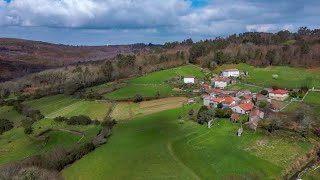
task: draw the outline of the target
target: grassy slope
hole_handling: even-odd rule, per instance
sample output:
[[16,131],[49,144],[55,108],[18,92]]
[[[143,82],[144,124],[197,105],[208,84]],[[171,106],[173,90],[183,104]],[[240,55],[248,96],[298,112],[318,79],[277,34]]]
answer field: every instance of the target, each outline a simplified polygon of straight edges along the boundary
[[14,122],[15,126],[18,126],[19,125],[21,120],[25,118],[26,117],[22,115],[17,112],[18,111],[13,110],[13,107],[7,106],[2,106],[4,107],[0,107],[0,118],[8,119],[9,120],[13,122]]
[[165,81],[171,79],[169,78],[175,77],[179,75],[185,76],[190,75],[192,75],[196,77],[203,77],[203,73],[201,73],[200,68],[194,66],[188,65],[187,66],[183,66],[171,69],[169,69],[161,71],[154,72],[150,74],[129,80],[128,84],[129,85],[125,87],[111,93],[105,95],[104,97],[109,98],[125,98],[132,97],[137,94],[140,94],[144,96],[155,96],[156,92],[159,91],[161,96],[165,96],[176,93],[168,83],[165,83]]
[[236,132],[238,125],[223,121],[209,130],[205,126],[201,126],[192,122],[188,121],[182,124],[178,124],[177,117],[180,114],[185,114],[190,107],[185,107],[154,114],[137,118],[134,120],[118,124],[113,130],[113,134],[108,143],[99,148],[63,171],[63,175],[68,179],[195,179],[198,177],[202,179],[214,179],[247,177],[265,179],[269,179],[279,177],[283,170],[289,166],[291,161],[289,159],[285,165],[278,163],[278,159],[286,160],[291,158],[291,154],[282,154],[283,148],[277,148],[284,145],[292,151],[303,152],[304,148],[298,145],[290,143],[285,143],[285,140],[279,139],[280,144],[271,144],[276,147],[270,149],[276,156],[271,156],[261,155],[253,150],[245,150],[249,147],[255,146],[256,141],[264,137],[261,133],[254,134],[250,132],[245,132],[241,138],[236,136]]
[[[249,72],[249,77],[245,78],[247,82],[253,83],[264,86],[269,86],[276,85],[280,87],[297,88],[307,83],[306,79],[309,79],[310,86],[313,86],[320,89],[320,72],[313,71],[309,71],[303,68],[293,68],[285,66],[275,66],[264,68],[258,68],[244,64],[236,64],[232,65],[225,65],[220,67],[213,72],[218,73],[223,70],[230,68],[237,68],[240,70],[245,70]],[[277,80],[273,79],[271,75],[276,74],[279,76]]]
[[40,141],[31,138],[23,133],[23,128],[18,128],[5,133],[0,140],[0,165],[13,161],[23,159],[29,156],[44,153],[54,148],[59,147],[67,147],[72,144],[74,144],[81,138],[80,136],[67,133],[63,132],[52,132],[48,133],[49,137],[48,142]]
[[49,118],[53,118],[58,116],[62,116],[69,117],[77,115],[86,115],[93,119],[97,119],[102,120],[108,111],[111,104],[107,103],[97,103],[93,101],[86,101],[73,98],[62,95],[58,95],[54,96],[51,96],[28,102],[26,103],[28,104],[36,109],[39,109],[45,116]]
[[314,111],[318,118],[320,115],[320,92],[309,92],[309,93],[306,97],[304,101],[304,103],[305,103],[312,106],[314,109]]
[[250,86],[241,84],[237,84],[235,85],[229,86],[225,89],[228,90],[251,90],[249,91],[254,92],[256,93],[261,91],[262,89],[262,88],[254,86]]

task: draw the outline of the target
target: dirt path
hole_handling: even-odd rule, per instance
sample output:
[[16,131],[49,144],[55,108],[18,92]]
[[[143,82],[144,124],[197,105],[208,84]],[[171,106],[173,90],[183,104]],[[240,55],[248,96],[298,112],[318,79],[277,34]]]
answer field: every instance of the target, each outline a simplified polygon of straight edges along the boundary
[[191,177],[195,177],[193,178],[199,180],[201,179],[198,175],[194,173],[192,169],[191,169],[187,166],[175,155],[173,149],[172,150],[172,145],[169,141],[167,144],[167,146],[169,153],[175,161],[179,164],[193,176]]

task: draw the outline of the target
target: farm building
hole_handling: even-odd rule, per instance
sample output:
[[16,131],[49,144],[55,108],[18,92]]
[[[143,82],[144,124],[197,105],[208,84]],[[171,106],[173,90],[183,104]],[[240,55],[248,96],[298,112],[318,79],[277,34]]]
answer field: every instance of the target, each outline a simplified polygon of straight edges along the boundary
[[235,105],[236,102],[234,98],[230,97],[214,98],[213,98],[209,96],[204,98],[204,105],[207,106],[213,107],[217,108],[219,103],[222,103],[223,107],[229,107]]
[[185,76],[184,79],[184,83],[187,84],[194,84],[195,81],[195,77],[193,76]]
[[257,94],[255,99],[257,100],[255,101],[267,101],[267,97],[265,95],[261,94]]
[[269,98],[272,99],[282,101],[288,98],[289,96],[288,91],[279,89],[278,90],[274,90],[269,93]]
[[259,120],[264,118],[264,112],[261,111],[257,109],[258,110],[254,110],[249,113],[249,121],[255,121],[259,122]]
[[239,77],[240,75],[240,71],[237,69],[226,69],[228,70],[224,70],[222,73],[222,77]]
[[245,104],[240,104],[231,108],[233,111],[233,112],[241,114],[246,114],[250,112],[253,108],[253,104],[251,103],[247,103]]
[[250,95],[242,95],[244,96],[240,96],[240,99],[241,103],[245,104],[248,103],[252,102],[252,96]]
[[229,85],[230,84],[230,80],[229,78],[225,78],[219,77],[214,79],[214,84],[215,88],[223,89]]

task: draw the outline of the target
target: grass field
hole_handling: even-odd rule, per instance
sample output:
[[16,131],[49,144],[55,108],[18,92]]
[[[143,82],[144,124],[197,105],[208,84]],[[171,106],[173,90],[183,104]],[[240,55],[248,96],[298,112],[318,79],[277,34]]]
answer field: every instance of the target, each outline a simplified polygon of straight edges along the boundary
[[320,167],[318,167],[318,168],[309,172],[308,172],[302,176],[302,179],[305,180],[318,180],[320,176]]
[[117,104],[114,110],[111,115],[111,117],[115,118],[117,120],[126,120],[131,119],[134,117],[151,114],[154,113],[164,111],[170,109],[181,107],[183,103],[187,102],[187,98],[183,97],[173,97],[171,98],[167,98],[155,100],[148,101],[144,101],[140,103],[125,102],[121,103],[117,103]]
[[262,89],[262,88],[254,86],[250,86],[242,84],[235,84],[237,85],[228,86],[227,85],[226,90],[250,90],[252,92],[256,93],[261,91]]
[[103,97],[107,98],[116,99],[123,99],[130,98],[134,97],[136,94],[139,94],[145,97],[155,97],[156,94],[159,90],[160,95],[162,96],[166,96],[176,94],[177,92],[172,90],[173,86],[172,88],[169,84],[130,84],[130,82],[127,86],[115,91],[104,95]]
[[52,96],[39,99],[28,102],[26,103],[29,105],[34,108],[39,110],[48,118],[53,118],[58,116],[62,116],[69,117],[77,115],[84,115],[88,116],[93,119],[103,120],[111,105],[110,103],[98,103],[94,101],[87,101],[73,98],[62,95],[55,95],[57,96]]
[[146,97],[154,97],[157,91],[159,91],[161,96],[166,96],[178,93],[172,90],[173,88],[169,83],[164,82],[169,79],[180,75],[183,76],[191,75],[199,78],[204,76],[200,68],[190,65],[186,65],[188,66],[183,66],[175,68],[154,72],[143,76],[131,79],[128,81],[128,85],[125,87],[110,93],[104,95],[105,98],[117,99],[132,98],[134,95],[139,94]]
[[52,132],[48,133],[49,139],[47,142],[43,141],[39,141],[31,138],[23,133],[23,128],[19,128],[10,131],[1,136],[0,143],[0,165],[14,161],[23,159],[32,155],[41,154],[46,152],[54,148],[61,147],[68,147],[69,145],[77,143],[81,137],[81,136],[76,135],[63,132]]
[[17,112],[18,111],[13,110],[13,107],[11,106],[2,106],[4,107],[0,107],[0,118],[2,118],[7,119],[13,122],[14,122],[15,126],[19,126],[19,125],[21,121],[21,120],[25,118],[26,117],[22,115]]
[[[237,68],[240,70],[244,70],[249,72],[249,75],[245,78],[244,82],[252,83],[267,87],[271,86],[276,85],[280,87],[293,88],[299,88],[305,85],[312,87],[320,88],[320,71],[315,71],[309,70],[302,68],[295,68],[284,66],[272,66],[264,68],[259,68],[247,65],[248,64],[235,64],[231,65],[227,65],[221,66],[213,72],[218,73],[224,70],[230,68]],[[273,79],[271,75],[276,74],[279,76],[278,79]]]
[[[229,123],[227,120],[223,120],[209,129],[204,125],[202,126],[190,121],[186,121],[183,123],[178,123],[177,116],[184,115],[191,108],[199,105],[194,105],[153,114],[137,118],[133,120],[120,123],[113,129],[113,134],[107,144],[102,146],[64,170],[63,174],[66,179],[75,179],[79,180],[84,179],[242,179],[246,178],[253,179],[279,179],[283,172],[290,165],[291,161],[304,153],[310,146],[308,142],[298,141],[297,139],[289,141],[284,137],[270,136],[266,136],[261,132],[254,133],[245,131],[242,137],[237,137],[236,132],[239,127],[238,125]],[[270,152],[270,155],[262,153],[266,151]]]
[[91,125],[87,126],[70,126],[63,123],[57,123],[52,120],[46,119],[38,121],[33,125],[34,131],[34,136],[48,129],[59,129],[76,130],[80,131],[84,133],[84,138],[83,136],[60,131],[51,131],[46,134],[49,138],[48,141],[44,141],[36,139],[32,136],[28,136],[23,132],[23,128],[16,128],[7,132],[0,136],[0,165],[14,161],[23,159],[30,156],[45,153],[55,148],[66,148],[72,146],[73,144],[86,142],[96,136],[100,129],[100,126]]
[[297,110],[301,104],[302,103],[297,102],[293,102],[289,104],[286,108],[281,111],[283,112],[293,112]]
[[304,102],[305,103],[312,106],[314,109],[314,111],[318,118],[320,115],[320,92],[309,92],[309,94],[305,97]]

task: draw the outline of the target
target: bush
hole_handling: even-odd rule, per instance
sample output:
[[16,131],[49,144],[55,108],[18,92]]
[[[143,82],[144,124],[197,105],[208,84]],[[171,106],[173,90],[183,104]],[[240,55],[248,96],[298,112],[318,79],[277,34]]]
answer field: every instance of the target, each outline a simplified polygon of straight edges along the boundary
[[59,116],[60,117],[55,117],[54,120],[56,122],[63,122],[68,121],[68,118]]
[[21,124],[21,126],[25,128],[30,127],[32,126],[35,121],[33,119],[27,118],[26,119],[22,119]]
[[27,126],[29,127],[25,127],[24,132],[24,133],[30,135],[28,134],[32,134],[33,130],[32,126]]
[[98,120],[95,120],[93,121],[95,125],[100,125],[102,123]]
[[262,89],[261,94],[266,95],[268,94],[268,91],[267,90],[263,90]]
[[100,124],[104,127],[109,127],[110,129],[114,128],[112,127],[117,124],[117,121],[114,119],[109,117],[107,118]]
[[67,120],[66,123],[69,125],[88,125],[92,123],[92,121],[89,117],[82,115],[78,115],[80,116],[74,116]]
[[11,130],[14,126],[13,127],[13,122],[10,121],[6,119],[0,119],[0,135],[7,131]]
[[139,94],[136,94],[134,97],[133,101],[136,103],[139,102],[143,101],[143,96]]

